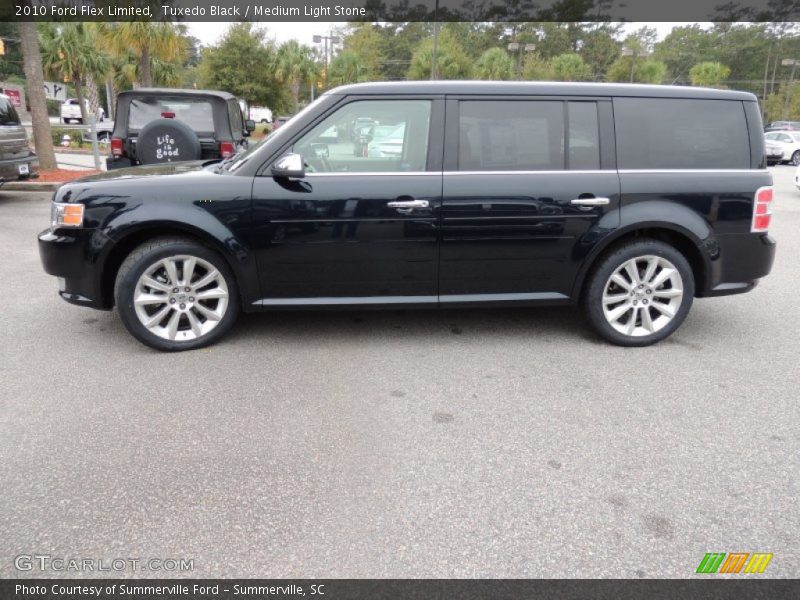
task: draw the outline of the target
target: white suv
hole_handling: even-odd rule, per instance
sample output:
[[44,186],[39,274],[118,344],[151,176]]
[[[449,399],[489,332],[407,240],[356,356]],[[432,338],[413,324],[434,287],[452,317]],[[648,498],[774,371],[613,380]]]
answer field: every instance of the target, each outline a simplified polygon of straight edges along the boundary
[[[61,106],[61,110],[60,114],[61,118],[64,123],[69,123],[73,122],[82,123],[82,117],[79,102],[77,99],[67,99]],[[98,111],[96,117],[99,122],[103,121],[105,117],[105,113],[103,107],[98,107]],[[88,101],[84,100],[86,108],[87,114],[91,111]]]

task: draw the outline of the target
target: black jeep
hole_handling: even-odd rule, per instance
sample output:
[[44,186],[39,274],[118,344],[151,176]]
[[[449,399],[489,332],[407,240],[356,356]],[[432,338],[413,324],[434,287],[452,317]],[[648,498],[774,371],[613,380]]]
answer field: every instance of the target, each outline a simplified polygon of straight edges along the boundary
[[142,88],[120,93],[117,100],[114,128],[111,141],[111,155],[107,162],[107,168],[111,169],[141,165],[205,159],[219,159],[231,156],[247,145],[246,138],[255,127],[255,122],[244,120],[237,98],[229,93],[220,91]]

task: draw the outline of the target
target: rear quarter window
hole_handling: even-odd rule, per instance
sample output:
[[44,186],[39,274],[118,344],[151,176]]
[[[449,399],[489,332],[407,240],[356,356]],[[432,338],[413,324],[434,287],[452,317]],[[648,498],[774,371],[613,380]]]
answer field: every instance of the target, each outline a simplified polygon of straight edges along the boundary
[[614,98],[614,109],[617,141],[618,165],[619,169],[747,169],[750,165],[750,143],[744,109],[741,101],[686,99]]

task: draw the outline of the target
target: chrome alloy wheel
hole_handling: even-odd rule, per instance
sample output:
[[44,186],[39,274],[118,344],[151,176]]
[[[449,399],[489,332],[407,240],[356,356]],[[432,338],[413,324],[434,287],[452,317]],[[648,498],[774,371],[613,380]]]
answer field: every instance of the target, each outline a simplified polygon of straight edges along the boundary
[[152,333],[161,338],[174,341],[188,341],[198,339],[216,328],[226,313],[229,301],[229,291],[223,275],[210,263],[198,257],[187,255],[177,255],[159,260],[144,271],[137,281],[133,299],[135,312],[142,325]]
[[683,295],[683,281],[677,268],[669,261],[656,255],[645,255],[628,260],[615,270],[606,283],[602,299],[604,316],[610,325],[620,333],[627,336],[640,337],[652,334],[660,330],[672,321],[681,306]]

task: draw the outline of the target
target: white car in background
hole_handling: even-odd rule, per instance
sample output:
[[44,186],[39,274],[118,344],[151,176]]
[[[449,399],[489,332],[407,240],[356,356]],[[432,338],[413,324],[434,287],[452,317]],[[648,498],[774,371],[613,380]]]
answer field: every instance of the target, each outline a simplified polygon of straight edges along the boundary
[[271,110],[266,107],[255,106],[251,106],[249,110],[250,115],[249,118],[259,123],[266,124],[271,123],[273,119],[273,115]]
[[790,131],[773,131],[765,134],[765,139],[768,146],[776,146],[781,149],[783,154],[782,159],[776,162],[789,162],[796,166],[800,165],[800,132]]
[[[79,103],[77,99],[68,99],[62,103],[60,114],[62,121],[66,124],[73,122],[82,123],[82,117]],[[98,122],[102,122],[105,118],[105,112],[102,107],[98,107],[98,112],[95,116]],[[84,100],[87,114],[91,113],[88,100]]]

